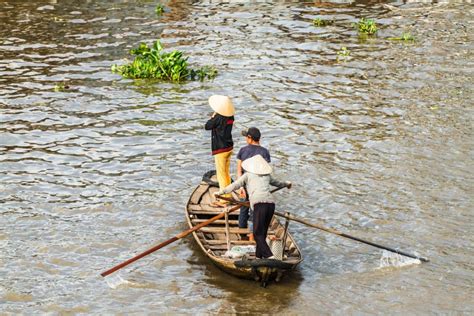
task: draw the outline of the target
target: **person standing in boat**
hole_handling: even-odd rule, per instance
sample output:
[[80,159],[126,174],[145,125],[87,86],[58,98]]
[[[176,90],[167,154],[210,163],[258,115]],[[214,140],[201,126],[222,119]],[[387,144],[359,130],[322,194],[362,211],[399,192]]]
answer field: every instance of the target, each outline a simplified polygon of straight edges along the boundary
[[[228,96],[218,95],[214,95],[209,98],[209,104],[214,112],[209,120],[205,123],[205,130],[211,130],[211,141],[212,155],[214,156],[217,180],[221,190],[231,183],[230,170],[230,164],[233,148],[232,129],[234,121],[235,108],[231,100]],[[222,207],[226,206],[229,202],[221,201],[214,202],[214,206]],[[226,197],[231,197],[230,195],[226,195]]]
[[[259,129],[255,127],[250,127],[249,129],[242,131],[242,135],[246,138],[247,145],[240,149],[237,155],[237,176],[238,178],[242,176],[244,172],[242,166],[242,162],[256,155],[261,155],[269,164],[271,161],[270,152],[267,149],[260,145],[261,134]],[[242,206],[240,210],[239,217],[239,228],[247,228],[248,224],[249,214],[250,208],[246,206]],[[247,194],[244,186],[243,188],[240,189],[239,194],[241,201],[245,201],[247,198]],[[249,236],[249,240],[254,241],[253,234],[251,233]],[[252,231],[252,227],[249,227],[251,230]]]
[[273,259],[274,257],[266,241],[267,232],[275,210],[275,204],[274,199],[270,191],[270,185],[281,187],[291,188],[291,181],[282,182],[277,180],[272,177],[272,168],[268,162],[260,155],[256,155],[242,162],[242,167],[246,172],[234,182],[215,194],[218,195],[227,194],[244,186],[247,188],[250,205],[253,210],[253,232],[256,244],[256,257],[260,259]]

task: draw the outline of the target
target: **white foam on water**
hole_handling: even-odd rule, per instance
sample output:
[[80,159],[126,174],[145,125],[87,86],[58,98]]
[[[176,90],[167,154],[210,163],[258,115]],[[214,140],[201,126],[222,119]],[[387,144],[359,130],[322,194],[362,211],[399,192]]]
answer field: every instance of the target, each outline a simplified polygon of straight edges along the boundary
[[106,277],[105,276],[105,280],[110,288],[115,289],[120,286],[128,284],[130,284],[132,283],[124,279],[118,274],[113,274]]
[[421,260],[408,257],[395,253],[384,250],[383,249],[382,256],[380,259],[379,269],[390,267],[401,267],[416,264],[421,264]]

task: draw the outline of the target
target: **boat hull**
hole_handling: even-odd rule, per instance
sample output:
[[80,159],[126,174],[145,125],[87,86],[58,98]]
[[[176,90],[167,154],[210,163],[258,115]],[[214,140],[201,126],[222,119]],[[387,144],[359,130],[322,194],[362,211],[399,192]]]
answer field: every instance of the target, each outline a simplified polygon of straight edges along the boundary
[[[293,270],[302,260],[301,252],[291,234],[287,232],[283,256],[283,260],[264,260],[256,259],[254,253],[249,253],[243,258],[229,258],[225,253],[234,246],[251,246],[256,244],[247,240],[246,236],[251,232],[246,229],[238,228],[238,219],[239,209],[228,214],[228,220],[220,219],[194,232],[193,236],[196,242],[205,255],[219,268],[225,272],[239,278],[258,280],[265,286],[271,280],[278,280],[289,271]],[[194,189],[185,208],[187,224],[191,228],[231,208],[217,208],[212,206],[213,195],[219,189],[204,181]],[[285,227],[273,216],[269,229],[269,238],[282,240],[285,235]]]

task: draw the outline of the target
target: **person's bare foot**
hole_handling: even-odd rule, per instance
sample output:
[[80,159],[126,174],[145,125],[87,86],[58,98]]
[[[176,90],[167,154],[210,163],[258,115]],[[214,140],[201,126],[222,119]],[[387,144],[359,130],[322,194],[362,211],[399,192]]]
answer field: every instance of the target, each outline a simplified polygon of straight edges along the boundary
[[219,201],[215,201],[210,204],[210,205],[214,207],[223,208],[228,206],[230,204],[228,203],[223,202]]
[[247,240],[254,242],[255,241],[253,233],[249,233],[251,234],[248,234],[248,238],[250,238]]

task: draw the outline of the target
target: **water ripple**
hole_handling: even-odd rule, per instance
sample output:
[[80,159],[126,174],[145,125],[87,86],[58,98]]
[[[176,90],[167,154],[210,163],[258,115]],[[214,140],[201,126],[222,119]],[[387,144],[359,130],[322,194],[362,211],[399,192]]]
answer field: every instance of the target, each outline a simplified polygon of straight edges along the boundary
[[[5,276],[0,288],[0,309],[7,313],[104,313],[144,311],[143,306],[157,313],[287,313],[320,314],[323,309],[338,313],[378,313],[382,310],[417,313],[469,312],[474,307],[464,300],[472,273],[472,255],[466,250],[474,241],[468,225],[472,207],[472,77],[472,12],[466,4],[434,4],[259,3],[170,2],[163,17],[155,16],[155,3],[143,0],[134,2],[100,1],[73,4],[14,2],[0,4],[0,204],[0,275]],[[211,111],[206,100],[215,93],[231,95],[237,108],[234,138],[236,149],[245,144],[237,131],[255,125],[262,129],[262,142],[271,152],[277,176],[293,181],[294,189],[277,193],[278,208],[359,237],[434,258],[433,263],[393,270],[377,270],[382,251],[293,223],[290,227],[304,252],[305,260],[292,276],[262,292],[254,283],[231,278],[209,263],[190,238],[175,243],[123,270],[124,284],[112,290],[97,276],[101,271],[185,230],[182,210],[190,192],[205,171],[213,168],[208,134],[202,126]],[[161,38],[166,48],[185,51],[191,65],[213,64],[220,71],[216,80],[181,84],[126,80],[109,71],[112,64],[122,64],[130,49],[143,41],[149,43]],[[377,18],[379,34],[373,39],[359,38],[353,25],[362,17]],[[388,40],[408,30],[418,39],[413,44]],[[334,20],[333,26],[316,28],[311,21],[318,16]],[[336,59],[343,46],[352,52],[345,62]],[[248,304],[249,292],[260,305]],[[59,84],[68,85],[66,90],[54,89]]]

